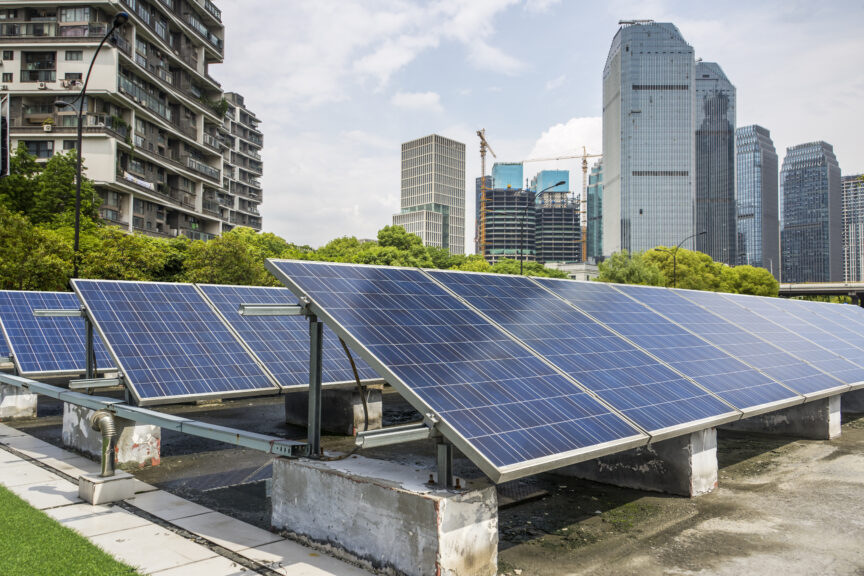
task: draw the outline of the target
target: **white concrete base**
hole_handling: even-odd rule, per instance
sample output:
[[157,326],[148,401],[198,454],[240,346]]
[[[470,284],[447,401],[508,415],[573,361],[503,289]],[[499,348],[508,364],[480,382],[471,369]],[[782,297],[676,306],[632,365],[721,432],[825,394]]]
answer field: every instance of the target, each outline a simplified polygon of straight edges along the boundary
[[28,418],[35,418],[37,407],[37,395],[17,387],[4,384],[0,384],[0,421]]
[[[160,461],[161,430],[158,426],[139,424],[129,420],[115,417],[115,423],[118,433],[115,451],[115,462],[118,467],[135,468],[158,465]],[[64,445],[100,459],[102,450],[101,433],[92,429],[90,423],[90,418],[94,411],[88,408],[64,403],[62,438]]]
[[845,393],[841,397],[841,409],[842,413],[864,414],[864,389]]
[[[326,433],[351,436],[363,430],[365,420],[363,407],[359,393],[355,386],[348,388],[329,388],[322,390],[322,431]],[[302,391],[286,394],[285,401],[286,423],[292,425],[306,427],[308,420],[308,392]],[[368,386],[367,391],[367,401],[369,425],[367,430],[376,430],[382,427],[383,404],[381,386]]]
[[93,505],[99,505],[133,498],[135,494],[134,477],[130,474],[118,470],[112,477],[102,477],[98,474],[86,474],[79,477],[79,497]]
[[327,462],[279,459],[274,462],[272,490],[272,525],[317,543],[330,545],[343,555],[374,569],[413,576],[495,576],[497,569],[498,523],[496,489],[486,481],[469,482],[463,490],[438,490],[425,484],[430,473],[400,464],[353,456],[345,461]]
[[841,436],[841,397],[837,395],[796,406],[736,421],[720,427],[724,429],[775,434],[809,439],[826,440]]
[[692,497],[712,492],[718,485],[718,473],[716,430],[712,428],[651,444],[646,446],[584,462],[558,470],[556,473],[623,487],[661,492]]

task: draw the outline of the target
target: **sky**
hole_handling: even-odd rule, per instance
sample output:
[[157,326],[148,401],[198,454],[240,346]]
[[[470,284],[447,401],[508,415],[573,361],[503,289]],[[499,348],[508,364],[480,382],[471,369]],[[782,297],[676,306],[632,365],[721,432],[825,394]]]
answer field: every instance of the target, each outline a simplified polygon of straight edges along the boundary
[[[700,59],[719,63],[737,90],[737,126],[759,124],[770,130],[781,162],[787,147],[821,139],[833,145],[843,174],[864,173],[864,36],[860,31],[864,10],[861,0],[801,1],[683,1],[481,0],[413,2],[406,0],[309,1],[291,0],[217,0],[225,27],[225,62],[209,68],[225,90],[243,94],[246,105],[263,122],[263,229],[294,243],[318,247],[337,237],[374,238],[399,209],[401,143],[435,133],[466,144],[466,250],[474,244],[474,180],[481,175],[477,130],[483,128],[497,158],[487,157],[487,175],[493,161],[509,162],[562,156],[602,152],[602,71],[619,20],[647,19],[674,23]],[[581,164],[578,159],[526,164],[526,178],[543,169],[571,170],[571,187],[581,188]]]

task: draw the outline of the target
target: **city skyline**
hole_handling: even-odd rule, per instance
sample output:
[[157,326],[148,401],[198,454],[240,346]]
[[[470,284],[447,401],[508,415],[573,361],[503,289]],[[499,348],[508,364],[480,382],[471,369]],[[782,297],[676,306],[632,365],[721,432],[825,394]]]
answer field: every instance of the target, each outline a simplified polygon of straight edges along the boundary
[[[425,6],[393,3],[286,6],[255,0],[220,2],[226,24],[226,59],[213,74],[225,85],[243,94],[261,119],[269,141],[264,150],[266,203],[261,207],[265,228],[291,241],[318,246],[339,235],[371,237],[388,222],[399,201],[399,144],[422,134],[436,133],[466,143],[466,187],[480,175],[478,145],[474,131],[484,127],[500,162],[581,152],[581,145],[599,153],[602,67],[619,19],[644,18],[674,22],[700,58],[720,63],[738,90],[738,125],[757,123],[770,129],[779,154],[801,142],[824,140],[833,144],[844,173],[864,172],[864,144],[855,141],[864,121],[849,113],[864,94],[864,81],[854,58],[863,43],[852,24],[864,9],[852,1],[816,7],[778,3],[760,5],[656,2],[649,5],[619,2],[590,11],[581,3],[539,2]],[[573,171],[574,188],[578,188],[578,161],[532,164],[531,171],[556,168]],[[499,42],[517,33],[550,38],[546,43]],[[465,230],[474,230],[473,196],[467,198]],[[320,207],[306,201],[312,189],[314,198],[328,197]],[[247,15],[267,11],[264,21]]]

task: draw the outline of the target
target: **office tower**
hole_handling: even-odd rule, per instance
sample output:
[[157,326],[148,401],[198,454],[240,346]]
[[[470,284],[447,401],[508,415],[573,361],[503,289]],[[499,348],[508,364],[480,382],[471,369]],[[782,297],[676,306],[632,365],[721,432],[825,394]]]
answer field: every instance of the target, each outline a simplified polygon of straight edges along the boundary
[[400,213],[393,215],[393,225],[403,226],[408,232],[420,236],[424,245],[448,249],[451,254],[464,254],[465,230],[464,226],[465,212],[465,144],[434,134],[402,144]]
[[736,105],[736,91],[718,64],[699,61],[695,67],[695,109],[696,119],[695,146],[696,232],[707,232],[696,236],[696,249],[709,255],[716,261],[734,265],[736,261],[735,151]]
[[[659,245],[674,246],[694,233],[695,168],[694,145],[694,52],[673,24],[648,21],[628,21],[622,23],[612,43],[603,74],[603,170],[602,239],[603,255],[609,255],[624,249],[633,252],[649,249]],[[695,244],[689,239],[682,247],[692,248]]]
[[[2,88],[11,94],[11,137],[13,149],[21,142],[41,160],[76,146],[77,109],[54,107],[55,100],[71,101],[79,91],[99,42],[108,31],[115,14],[123,9],[131,15],[128,23],[114,33],[97,56],[84,104],[84,165],[102,200],[100,217],[126,230],[157,236],[184,235],[194,239],[208,239],[242,221],[259,230],[262,224],[256,209],[261,200],[259,159],[250,162],[250,190],[241,202],[242,192],[232,192],[223,169],[223,154],[233,138],[225,133],[225,110],[232,106],[223,100],[223,88],[209,74],[210,65],[223,62],[223,26],[219,9],[211,1],[173,0],[97,0],[73,4],[46,0],[25,2],[5,1],[0,8],[0,49],[2,53]],[[261,134],[252,126],[252,148],[261,149]]]
[[603,185],[603,165],[601,159],[592,166],[588,181],[586,214],[587,220],[587,237],[585,242],[586,250],[586,260],[595,262],[603,256],[602,239],[602,207]]
[[768,269],[777,279],[780,275],[778,200],[778,157],[769,131],[757,124],[736,129],[736,171],[737,265],[749,265]]
[[526,260],[533,260],[543,264],[550,262],[572,263],[581,261],[581,225],[579,204],[569,193],[569,170],[546,170],[538,173],[531,181],[529,192],[534,198],[535,205],[534,242],[526,254]]
[[843,275],[841,176],[839,167],[831,145],[821,141],[789,147],[780,173],[782,282],[815,282],[842,281]]
[[843,280],[849,282],[859,282],[864,281],[864,174],[842,176],[842,215],[843,229],[842,233],[844,264]]

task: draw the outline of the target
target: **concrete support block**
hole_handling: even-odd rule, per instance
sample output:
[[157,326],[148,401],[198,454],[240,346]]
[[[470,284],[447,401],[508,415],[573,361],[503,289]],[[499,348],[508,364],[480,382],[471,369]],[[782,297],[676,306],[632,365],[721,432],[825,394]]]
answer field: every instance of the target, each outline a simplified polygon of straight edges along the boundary
[[716,430],[712,428],[650,444],[646,446],[584,462],[561,469],[556,473],[628,488],[661,492],[691,497],[711,492],[717,487],[718,475]]
[[[350,388],[325,388],[322,392],[322,432],[333,434],[352,436],[358,431],[363,430],[365,420],[363,407],[360,395],[355,386]],[[285,399],[286,423],[304,427],[308,426],[308,390],[286,394]],[[369,423],[368,430],[374,430],[382,428],[382,418],[383,408],[381,387],[367,387],[367,403],[369,415]]]
[[339,554],[377,571],[415,576],[494,576],[497,572],[498,522],[496,488],[484,480],[468,483],[463,490],[439,490],[424,483],[428,478],[428,472],[399,464],[358,457],[336,462],[278,459],[274,464],[272,487],[272,526],[291,532],[302,539],[330,546]]
[[37,403],[38,395],[17,387],[0,383],[0,421],[3,421],[36,417]]
[[[140,424],[130,420],[115,417],[115,424],[118,434],[115,451],[115,461],[117,466],[132,469],[158,465],[160,461],[161,428],[157,426]],[[94,411],[88,408],[65,403],[64,408],[62,438],[64,445],[99,459],[101,458],[101,433],[91,428],[90,418]]]
[[809,439],[826,440],[840,436],[841,432],[841,396],[836,395],[785,409],[739,420],[720,427],[724,429],[775,434]]
[[79,477],[79,497],[92,505],[100,505],[133,498],[135,494],[135,488],[134,477],[128,473],[117,471],[112,477],[102,477],[98,474],[86,474]]
[[864,414],[864,389],[844,393],[841,397],[841,410],[843,413]]

